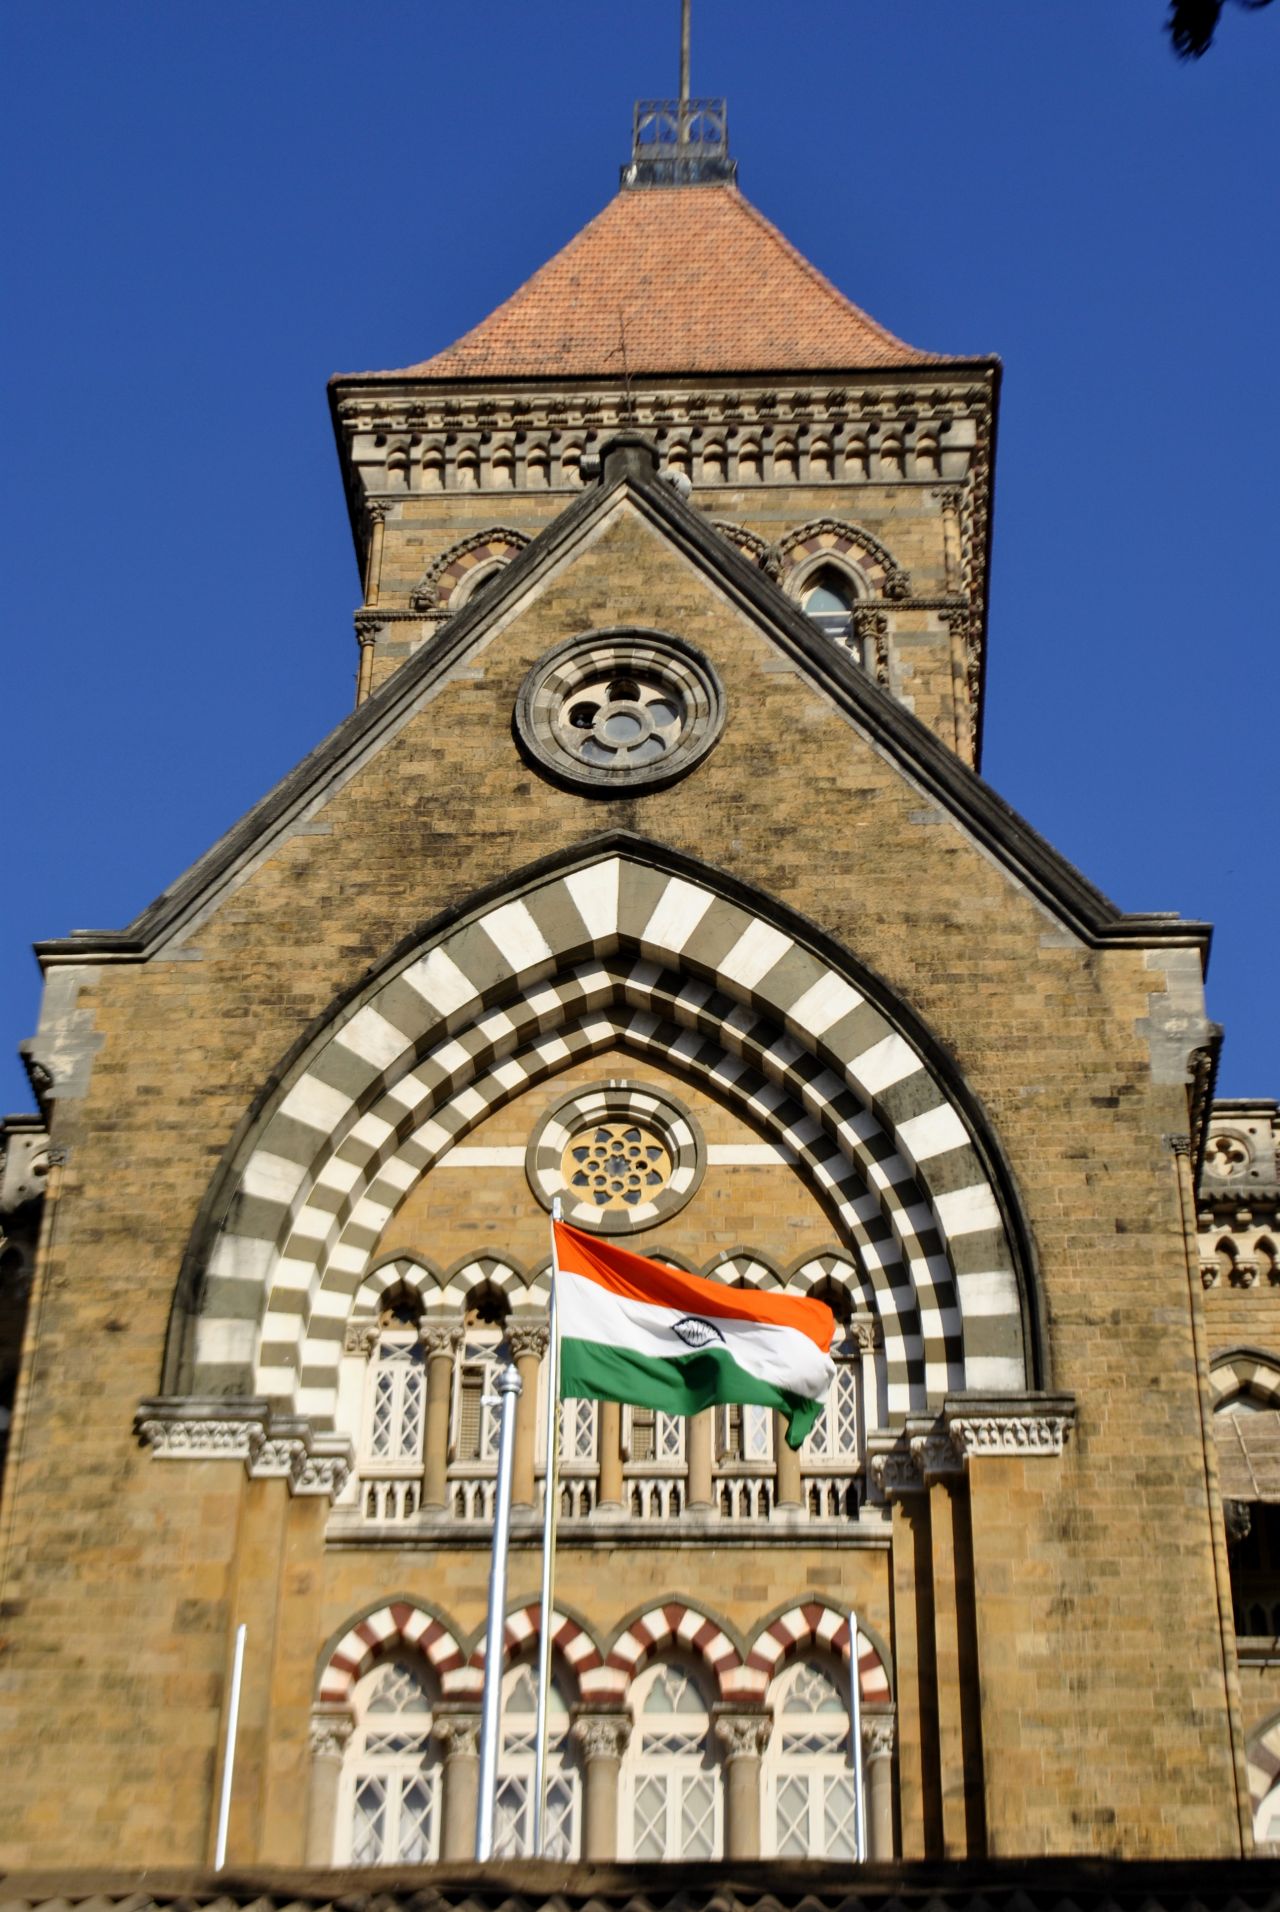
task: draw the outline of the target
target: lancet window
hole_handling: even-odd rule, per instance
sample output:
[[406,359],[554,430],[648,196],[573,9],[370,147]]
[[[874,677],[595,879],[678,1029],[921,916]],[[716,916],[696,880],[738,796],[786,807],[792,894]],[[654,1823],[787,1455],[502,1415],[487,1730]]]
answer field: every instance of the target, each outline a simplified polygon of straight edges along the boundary
[[723,1795],[721,1771],[714,1752],[709,1702],[694,1671],[675,1661],[661,1661],[641,1676],[634,1689],[635,1724],[624,1765],[622,1797],[624,1855],[638,1860],[694,1860],[720,1857],[723,1839]]
[[439,1856],[440,1774],[438,1755],[432,1737],[433,1703],[423,1670],[409,1661],[393,1660],[373,1670],[357,1685],[353,1698],[355,1725],[344,1759],[334,1857],[338,1864],[370,1865],[431,1863]]
[[823,633],[851,651],[859,663],[863,662],[862,647],[854,632],[853,612],[857,594],[851,580],[835,565],[824,565],[805,583],[799,600],[805,613]]
[[[494,1856],[498,1858],[535,1857],[534,1838],[536,1683],[528,1664],[509,1669],[503,1683],[501,1747],[495,1798]],[[569,1708],[558,1680],[553,1681],[548,1697],[547,1767],[545,1805],[545,1857],[571,1861],[579,1856],[581,1804],[581,1777],[569,1738]]]
[[806,1659],[789,1667],[775,1683],[772,1696],[774,1723],[763,1772],[764,1837],[767,1856],[850,1860],[856,1856],[855,1779],[852,1767],[848,1705],[835,1670]]

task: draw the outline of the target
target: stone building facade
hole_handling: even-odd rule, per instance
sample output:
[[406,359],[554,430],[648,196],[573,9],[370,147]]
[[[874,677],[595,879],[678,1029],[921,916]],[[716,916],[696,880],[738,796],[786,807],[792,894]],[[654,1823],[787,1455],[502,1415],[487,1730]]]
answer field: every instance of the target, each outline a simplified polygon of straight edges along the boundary
[[836,1383],[798,1455],[756,1409],[710,1411],[687,1423],[610,1405],[567,1404],[553,1652],[551,1851],[581,1861],[850,1856],[849,1694],[859,1685],[872,1859],[1043,1855],[1227,1858],[1272,1835],[1280,1764],[1280,1346],[1275,1103],[1210,1103],[1217,1034],[1203,1012],[1204,924],[1117,910],[980,781],[991,462],[1000,368],[907,347],[834,291],[738,193],[711,114],[702,155],[671,174],[643,143],[606,211],[473,334],[416,367],[334,380],[332,418],[363,576],[355,711],[303,764],[128,928],[42,943],[46,1001],[29,1057],[42,1111],[5,1130],[3,1296],[17,1390],[4,1486],[3,1708],[25,1747],[0,1800],[0,1853],[8,1864],[202,1866],[210,1858],[235,1629],[248,1626],[228,1853],[237,1867],[436,1862],[472,1851],[499,1361],[521,1372],[499,1796],[499,1851],[529,1853],[550,1205],[689,1270],[829,1299],[838,1319]]

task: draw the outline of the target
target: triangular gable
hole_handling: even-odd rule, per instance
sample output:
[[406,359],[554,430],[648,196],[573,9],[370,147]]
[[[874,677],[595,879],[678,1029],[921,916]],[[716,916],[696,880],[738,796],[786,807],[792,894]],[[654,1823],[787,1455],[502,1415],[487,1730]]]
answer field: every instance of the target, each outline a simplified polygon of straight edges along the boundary
[[1073,932],[1089,945],[1194,946],[1207,953],[1211,926],[1166,913],[1129,915],[1118,909],[910,712],[818,631],[793,601],[639,460],[631,459],[623,474],[585,491],[511,562],[490,587],[460,611],[172,886],[121,931],[86,931],[36,944],[41,960],[147,957],[244,862],[254,856],[412,714],[418,699],[455,668],[527,592],[564,563],[624,499],[756,624],[801,673],[815,682],[858,729]]

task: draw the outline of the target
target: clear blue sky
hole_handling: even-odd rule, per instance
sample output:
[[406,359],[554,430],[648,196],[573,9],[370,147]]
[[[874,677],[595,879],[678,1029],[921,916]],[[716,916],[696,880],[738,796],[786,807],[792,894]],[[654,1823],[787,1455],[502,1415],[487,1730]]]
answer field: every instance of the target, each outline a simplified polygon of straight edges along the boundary
[[[327,374],[422,359],[475,322],[593,215],[613,192],[635,96],[675,91],[678,0],[493,0],[468,8],[433,0],[225,0],[215,7],[146,0],[10,0],[3,17],[8,293],[4,314],[7,656],[0,1106],[30,1106],[13,1046],[36,1025],[34,938],[127,922],[350,709],[358,586],[325,403]],[[727,95],[743,190],[843,289],[910,342],[951,353],[999,352],[1006,365],[998,470],[985,776],[1122,907],[1175,910],[1216,922],[1209,1009],[1228,1027],[1220,1093],[1280,1094],[1277,970],[1277,522],[1280,10],[1228,14],[1213,52],[1186,68],[1166,50],[1160,0],[694,0],[693,90]]]

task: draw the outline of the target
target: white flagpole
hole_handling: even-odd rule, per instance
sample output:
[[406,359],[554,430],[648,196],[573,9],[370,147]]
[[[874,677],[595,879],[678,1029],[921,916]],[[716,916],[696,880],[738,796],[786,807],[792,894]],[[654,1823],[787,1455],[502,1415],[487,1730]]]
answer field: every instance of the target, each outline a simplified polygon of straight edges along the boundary
[[551,1261],[544,1467],[544,1514],[535,1749],[533,1856],[545,1857],[547,1730],[552,1659],[552,1620],[554,1596],[554,1570],[559,1494],[560,1353],[557,1292],[558,1265],[555,1226],[561,1219],[561,1200],[557,1196],[552,1203],[551,1234]]
[[247,1625],[240,1622],[236,1631],[224,1753],[221,1790],[215,1848],[214,1872],[221,1871],[225,1865],[235,1760]]
[[863,1765],[859,1655],[860,1632],[857,1613],[851,1609],[849,1616],[850,1640],[850,1703],[851,1743],[855,1796],[855,1855],[859,1864],[866,1861],[866,1835],[863,1792]]
[[501,1409],[499,1436],[498,1471],[489,1587],[476,1828],[476,1859],[481,1862],[490,1860],[493,1843],[504,1651],[508,1547],[509,1540],[516,1403],[523,1384],[514,1365],[506,1365],[495,1378]]

